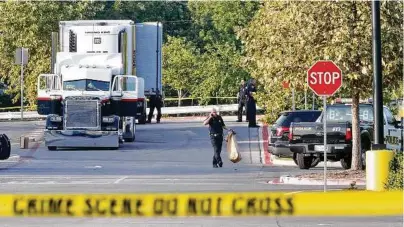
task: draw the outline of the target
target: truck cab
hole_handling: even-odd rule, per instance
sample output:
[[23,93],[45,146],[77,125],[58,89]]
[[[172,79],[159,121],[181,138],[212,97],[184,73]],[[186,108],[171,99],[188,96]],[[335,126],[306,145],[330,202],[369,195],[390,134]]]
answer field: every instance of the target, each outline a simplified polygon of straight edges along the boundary
[[[151,75],[146,71],[140,72],[148,77],[136,75],[137,58],[141,59],[146,55],[152,55],[156,53],[151,49],[144,49],[138,57],[136,53],[136,32],[141,38],[143,30],[139,30],[133,21],[127,20],[100,20],[98,21],[60,21],[59,26],[59,34],[52,32],[52,73],[42,74],[38,77],[38,95],[37,99],[38,113],[42,115],[47,115],[47,120],[45,134],[45,144],[51,150],[61,147],[101,147],[118,148],[123,141],[130,142],[135,141],[136,119],[140,122],[145,121],[146,113],[145,79],[149,80],[158,77],[158,75]],[[144,45],[151,40],[144,40],[139,43]],[[158,86],[158,80],[154,80]]]

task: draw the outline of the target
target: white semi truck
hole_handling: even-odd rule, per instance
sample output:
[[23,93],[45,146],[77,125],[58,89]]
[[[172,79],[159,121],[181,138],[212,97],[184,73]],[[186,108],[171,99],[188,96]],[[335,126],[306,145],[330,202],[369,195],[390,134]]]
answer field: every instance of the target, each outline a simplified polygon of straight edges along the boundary
[[147,97],[158,89],[161,91],[161,62],[162,26],[158,23],[135,23],[130,20],[95,20],[91,21],[59,21],[59,33],[52,33],[52,73],[39,75],[38,82],[37,110],[40,115],[47,115],[44,137],[45,143],[49,150],[66,147],[100,147],[118,149],[122,142],[134,142],[136,130],[136,119],[140,123],[146,123]]

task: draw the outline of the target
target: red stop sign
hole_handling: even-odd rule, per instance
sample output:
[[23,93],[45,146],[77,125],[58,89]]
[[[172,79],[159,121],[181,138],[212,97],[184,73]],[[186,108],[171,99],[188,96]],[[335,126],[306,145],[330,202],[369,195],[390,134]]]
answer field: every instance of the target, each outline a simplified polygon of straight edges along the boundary
[[307,72],[307,82],[312,91],[319,96],[332,96],[342,85],[342,73],[338,66],[333,63],[335,62],[329,61],[317,61]]

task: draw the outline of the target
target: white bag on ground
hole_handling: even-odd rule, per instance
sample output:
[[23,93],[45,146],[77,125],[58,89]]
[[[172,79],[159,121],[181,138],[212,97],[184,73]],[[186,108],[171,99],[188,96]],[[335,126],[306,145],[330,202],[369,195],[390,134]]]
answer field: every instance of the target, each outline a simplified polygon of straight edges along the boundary
[[241,159],[241,155],[238,150],[238,145],[236,135],[237,134],[233,131],[229,131],[229,132],[226,139],[227,143],[227,151],[229,155],[229,159],[234,163],[235,163],[239,162],[242,158]]

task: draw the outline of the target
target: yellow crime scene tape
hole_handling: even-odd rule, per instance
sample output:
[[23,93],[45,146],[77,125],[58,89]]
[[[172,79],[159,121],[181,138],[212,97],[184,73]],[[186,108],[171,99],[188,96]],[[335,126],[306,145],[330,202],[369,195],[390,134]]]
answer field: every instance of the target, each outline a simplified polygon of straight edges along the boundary
[[65,217],[135,217],[200,216],[349,216],[372,215],[403,215],[403,191],[374,192],[366,191],[342,191],[340,192],[310,192],[291,194],[286,193],[256,192],[214,193],[159,194],[25,194],[0,194],[0,216],[5,217],[25,216],[42,217],[60,216]]

